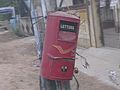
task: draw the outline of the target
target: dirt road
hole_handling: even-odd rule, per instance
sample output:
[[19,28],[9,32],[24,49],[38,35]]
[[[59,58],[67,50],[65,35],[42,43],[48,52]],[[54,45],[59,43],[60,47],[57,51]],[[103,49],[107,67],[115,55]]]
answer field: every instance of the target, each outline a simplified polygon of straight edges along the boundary
[[30,37],[31,38],[26,38],[22,39],[14,35],[13,33],[9,32],[5,32],[1,34],[0,35],[0,90],[39,90],[39,79],[38,74],[39,76],[38,69],[32,65],[32,62],[36,59],[37,59],[35,52],[34,45],[34,40]]
[[[35,52],[34,37],[20,38],[16,36],[12,33],[8,31],[6,32],[0,32],[0,90],[39,90],[39,68],[34,66],[33,63],[35,59],[37,59],[36,53]],[[78,90],[119,90],[117,89],[112,87],[104,84],[99,81],[95,78],[94,77],[90,77],[82,73],[80,73],[77,77],[80,84],[80,89]],[[76,84],[74,80],[73,80],[71,84],[72,88],[72,90],[76,90]]]

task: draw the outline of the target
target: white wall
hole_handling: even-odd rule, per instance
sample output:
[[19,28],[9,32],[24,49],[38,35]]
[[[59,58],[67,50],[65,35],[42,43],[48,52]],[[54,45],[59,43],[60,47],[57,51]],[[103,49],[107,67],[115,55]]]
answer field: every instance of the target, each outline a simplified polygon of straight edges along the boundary
[[[73,5],[72,0],[64,0],[63,3],[62,7],[71,6]],[[62,0],[57,0],[57,5],[59,8],[60,1]]]

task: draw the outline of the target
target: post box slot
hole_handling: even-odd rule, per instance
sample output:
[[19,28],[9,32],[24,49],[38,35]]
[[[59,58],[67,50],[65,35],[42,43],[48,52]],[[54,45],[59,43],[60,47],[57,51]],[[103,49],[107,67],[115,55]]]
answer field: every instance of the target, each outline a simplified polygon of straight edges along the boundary
[[75,60],[75,58],[66,58],[54,56],[50,54],[47,54],[49,58],[54,59],[52,60],[57,60],[61,59],[66,60]]
[[78,24],[76,22],[72,22],[68,21],[60,20],[60,26],[59,27],[60,31],[71,32],[77,33],[75,32],[77,32],[77,28]]

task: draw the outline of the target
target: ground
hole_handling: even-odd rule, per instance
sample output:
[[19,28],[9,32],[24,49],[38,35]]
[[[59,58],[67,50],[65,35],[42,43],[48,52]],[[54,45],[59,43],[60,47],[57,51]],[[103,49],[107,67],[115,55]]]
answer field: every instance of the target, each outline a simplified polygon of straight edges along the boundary
[[[39,67],[36,67],[34,64],[34,63],[37,58],[35,47],[35,44],[34,37],[21,38],[16,36],[11,32],[9,30],[7,31],[1,30],[0,33],[0,90],[40,90],[39,87]],[[111,86],[105,84],[98,80],[94,77],[89,76],[81,72],[77,75],[76,75],[80,85],[80,89],[78,90],[119,90]],[[72,90],[76,90],[76,84],[74,78],[71,82],[71,84]]]
[[120,48],[120,33],[117,33],[119,32],[115,29],[117,28],[109,28],[107,29],[103,29],[103,33],[104,41],[105,46],[110,47],[116,48]]

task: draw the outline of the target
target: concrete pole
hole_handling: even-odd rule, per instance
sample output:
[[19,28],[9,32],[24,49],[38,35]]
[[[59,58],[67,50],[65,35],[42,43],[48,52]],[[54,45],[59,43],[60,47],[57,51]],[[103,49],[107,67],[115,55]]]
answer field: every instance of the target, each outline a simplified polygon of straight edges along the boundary
[[55,11],[57,8],[57,1],[55,0],[45,0],[46,2],[47,10],[48,12],[53,11]]
[[101,34],[102,36],[100,24],[100,19],[98,11],[98,7],[96,1],[97,0],[89,0],[90,4],[89,9],[89,14],[90,22],[90,26],[91,34],[90,32],[91,36],[90,35],[91,39],[91,43],[93,47],[101,47],[102,45],[102,39]]
[[[40,77],[40,86],[41,90],[71,90],[70,87],[70,82],[68,81],[62,82],[62,81],[48,80],[44,78]],[[41,3],[42,13],[44,17],[47,16],[48,12],[53,11],[55,11],[57,8],[57,4],[56,0],[41,0]],[[45,22],[47,20],[44,20],[44,24]],[[63,84],[61,87],[61,82]]]
[[[55,81],[46,79],[40,76],[40,90],[58,90],[56,89],[56,85]],[[49,3],[49,1],[44,0],[40,0],[40,4],[42,13],[42,15],[44,18],[43,22],[41,22],[45,25],[41,27],[42,28],[47,28],[44,26],[46,26],[45,23],[46,25],[46,21],[45,17],[47,16],[48,10],[48,6],[51,11],[50,5],[51,6]],[[44,37],[41,38],[44,39]],[[46,2],[47,2],[47,3],[46,4]],[[53,6],[54,6],[54,5],[53,4]],[[43,43],[42,44],[43,46]],[[42,48],[41,47],[41,49],[42,49]]]

